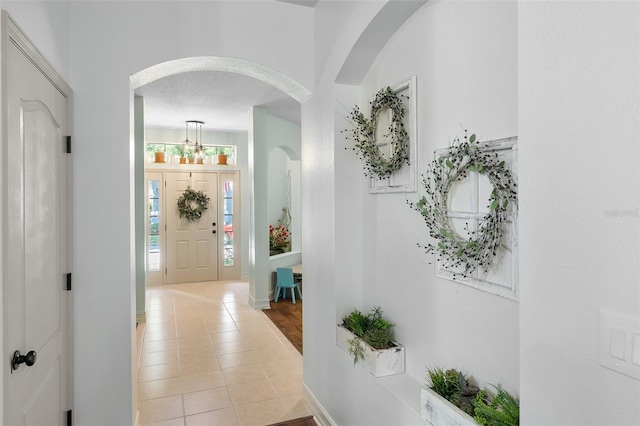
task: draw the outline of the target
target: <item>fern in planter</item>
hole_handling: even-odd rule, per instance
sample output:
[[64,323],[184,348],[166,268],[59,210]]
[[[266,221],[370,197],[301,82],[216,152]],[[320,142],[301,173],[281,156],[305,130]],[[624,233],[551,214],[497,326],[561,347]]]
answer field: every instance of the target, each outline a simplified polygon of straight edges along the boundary
[[469,378],[462,373],[454,369],[444,370],[441,368],[437,367],[432,369],[427,370],[428,377],[430,384],[428,387],[472,417],[474,416],[474,401],[479,391],[478,387],[469,383]]
[[375,349],[386,349],[394,346],[391,329],[394,325],[382,317],[382,311],[379,306],[373,308],[371,312],[366,315],[355,309],[348,315],[344,317],[341,325],[358,337],[347,340],[349,354],[353,356],[355,365],[360,360],[364,359],[364,350],[363,341]]
[[474,419],[478,424],[486,426],[519,426],[519,401],[503,389],[498,384],[495,394],[486,389],[479,392],[476,397],[474,402],[475,410],[475,415]]

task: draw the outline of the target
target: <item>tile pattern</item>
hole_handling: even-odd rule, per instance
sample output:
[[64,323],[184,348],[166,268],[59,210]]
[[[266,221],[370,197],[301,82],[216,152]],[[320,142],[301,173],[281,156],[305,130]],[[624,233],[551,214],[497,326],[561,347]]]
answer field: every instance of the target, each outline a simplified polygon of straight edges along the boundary
[[147,308],[147,322],[137,327],[138,356],[137,395],[140,424],[147,425],[185,426],[206,425],[264,425],[309,415],[309,411],[302,402],[302,356],[273,324],[263,312],[255,310],[248,305],[248,283],[241,281],[223,281],[149,287],[146,294]]

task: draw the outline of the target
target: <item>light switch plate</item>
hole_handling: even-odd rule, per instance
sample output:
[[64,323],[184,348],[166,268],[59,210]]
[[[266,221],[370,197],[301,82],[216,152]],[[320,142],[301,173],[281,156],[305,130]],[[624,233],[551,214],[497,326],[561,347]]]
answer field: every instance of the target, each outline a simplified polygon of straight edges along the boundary
[[640,381],[640,318],[602,308],[600,312],[600,365],[636,379]]

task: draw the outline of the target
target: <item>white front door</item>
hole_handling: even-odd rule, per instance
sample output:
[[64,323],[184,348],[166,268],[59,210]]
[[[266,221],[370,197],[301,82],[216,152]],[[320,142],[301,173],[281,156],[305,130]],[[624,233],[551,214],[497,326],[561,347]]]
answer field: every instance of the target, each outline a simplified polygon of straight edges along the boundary
[[[47,67],[36,67],[30,58],[37,56],[32,49],[29,57],[13,43],[21,37],[8,40],[2,53],[2,62],[7,80],[3,89],[6,96],[6,142],[3,163],[5,181],[2,190],[5,225],[3,236],[4,293],[3,316],[4,347],[3,384],[3,425],[57,425],[66,424],[69,402],[69,315],[67,310],[71,293],[66,291],[66,274],[69,270],[68,243],[67,154],[63,153],[66,145],[68,96],[70,92],[63,88],[59,90],[41,70]],[[11,366],[11,359],[17,350],[24,356],[34,350],[35,357],[16,360],[24,362]],[[14,28],[6,14],[2,14],[2,31],[5,36],[9,27]]]
[[[167,265],[167,284],[204,281],[218,280],[218,215],[217,211],[218,203],[218,174],[214,172],[166,172],[166,205]],[[199,220],[190,222],[185,218],[180,218],[177,206],[177,201],[188,187],[205,193],[210,199],[207,210]]]

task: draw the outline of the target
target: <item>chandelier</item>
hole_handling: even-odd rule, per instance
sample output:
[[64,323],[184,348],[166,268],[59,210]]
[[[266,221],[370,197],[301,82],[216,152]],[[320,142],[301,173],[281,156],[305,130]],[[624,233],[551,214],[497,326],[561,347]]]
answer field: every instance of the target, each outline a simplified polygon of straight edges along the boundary
[[[193,150],[196,160],[203,160],[204,154],[202,143],[202,127],[204,123],[203,121],[189,120],[185,121],[186,127],[185,135],[185,139],[182,144],[181,147],[183,154],[189,150]],[[189,140],[189,129],[192,125],[195,129],[195,141],[193,142]],[[200,142],[198,142],[198,132],[200,135]]]

